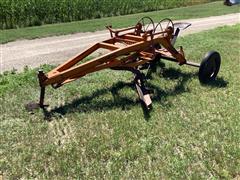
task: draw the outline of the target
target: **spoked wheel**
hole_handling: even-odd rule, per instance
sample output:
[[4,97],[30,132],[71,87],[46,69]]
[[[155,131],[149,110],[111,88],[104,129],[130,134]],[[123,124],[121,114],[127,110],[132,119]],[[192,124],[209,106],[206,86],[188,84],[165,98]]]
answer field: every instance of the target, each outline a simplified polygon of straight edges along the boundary
[[221,62],[221,58],[219,53],[214,51],[209,51],[205,56],[200,65],[199,72],[199,79],[201,83],[206,83],[211,81],[215,79],[220,69]]
[[160,21],[159,22],[156,26],[154,30],[154,32],[161,32],[167,30],[168,28],[172,28],[172,29],[174,33],[174,25],[171,19],[166,18],[164,19],[163,19]]
[[141,33],[144,33],[148,31],[156,29],[155,28],[155,26],[153,20],[149,17],[145,17],[141,18],[138,22],[137,25],[140,25],[141,27]]

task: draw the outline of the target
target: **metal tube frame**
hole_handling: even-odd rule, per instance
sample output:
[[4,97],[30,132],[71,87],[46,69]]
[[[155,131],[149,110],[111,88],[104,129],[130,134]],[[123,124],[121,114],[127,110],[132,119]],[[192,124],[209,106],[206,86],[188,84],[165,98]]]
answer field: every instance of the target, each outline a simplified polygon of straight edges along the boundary
[[[80,78],[88,74],[104,69],[109,68],[115,70],[127,70],[132,72],[136,75],[134,81],[139,97],[149,109],[152,102],[148,91],[144,85],[144,78],[143,73],[140,73],[139,66],[149,64],[149,68],[153,68],[155,65],[157,56],[163,59],[179,63],[181,65],[189,65],[195,67],[199,67],[199,64],[186,61],[182,46],[178,51],[173,46],[174,30],[170,28],[160,32],[147,31],[139,34],[141,26],[137,25],[132,27],[118,30],[114,30],[110,27],[107,27],[110,32],[111,38],[105,41],[96,44],[49,72],[45,74],[41,71],[39,71],[38,77],[41,90],[40,95],[39,106],[44,109],[45,86],[52,85],[55,89],[65,84]],[[82,63],[80,62],[99,49],[107,49],[109,52],[86,62]],[[155,45],[160,45],[161,49],[157,49]],[[128,31],[132,30],[132,32]],[[122,35],[118,34],[122,33]]]

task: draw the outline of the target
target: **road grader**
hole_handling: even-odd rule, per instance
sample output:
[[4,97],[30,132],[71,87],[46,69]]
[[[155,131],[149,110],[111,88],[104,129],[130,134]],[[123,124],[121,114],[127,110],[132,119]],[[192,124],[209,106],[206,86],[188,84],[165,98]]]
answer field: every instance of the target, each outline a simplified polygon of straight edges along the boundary
[[[187,60],[182,46],[178,50],[174,47],[176,40],[181,30],[188,28],[192,24],[188,23],[173,23],[171,19],[164,19],[155,24],[150,17],[142,17],[134,26],[121,29],[113,29],[112,26],[106,26],[110,34],[110,38],[104,41],[95,44],[73,58],[58,66],[46,74],[41,70],[39,70],[38,75],[40,90],[40,97],[39,101],[34,108],[38,107],[43,108],[45,107],[44,101],[45,93],[45,89],[49,84],[54,88],[58,88],[65,84],[69,83],[89,74],[105,69],[128,71],[132,72],[134,76],[134,80],[133,81],[136,87],[136,90],[140,99],[146,108],[149,109],[152,103],[151,99],[150,92],[145,86],[146,74],[153,69],[156,68],[156,64],[161,60],[166,60],[178,63],[180,65],[186,65],[199,68],[198,76],[201,83],[207,83],[215,79],[219,71],[221,62],[221,58],[219,53],[215,51],[211,51],[207,53],[200,64]],[[103,53],[99,54],[97,57],[92,54],[101,49]]]

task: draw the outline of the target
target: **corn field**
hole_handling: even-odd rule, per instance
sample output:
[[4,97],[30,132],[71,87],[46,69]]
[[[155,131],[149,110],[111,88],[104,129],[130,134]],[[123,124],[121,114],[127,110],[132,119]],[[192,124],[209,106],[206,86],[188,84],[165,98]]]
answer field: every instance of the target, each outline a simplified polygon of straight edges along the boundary
[[144,12],[165,9],[189,5],[202,3],[206,2],[215,1],[213,0],[0,0],[0,29],[7,29],[16,28],[46,24],[65,22],[106,17],[110,16],[114,16]]

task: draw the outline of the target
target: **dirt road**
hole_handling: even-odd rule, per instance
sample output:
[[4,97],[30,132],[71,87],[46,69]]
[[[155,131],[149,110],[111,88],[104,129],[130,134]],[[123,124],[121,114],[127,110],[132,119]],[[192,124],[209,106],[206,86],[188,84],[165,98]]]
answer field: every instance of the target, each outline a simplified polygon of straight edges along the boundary
[[[37,67],[42,64],[57,64],[61,63],[80,52],[91,45],[99,41],[109,38],[109,34],[108,31],[97,31],[99,32],[87,33],[79,33],[71,35],[58,36],[39,39],[29,40],[22,40],[5,44],[0,45],[0,73],[1,73],[7,70],[11,70],[14,68],[20,71],[26,66],[33,67]],[[232,25],[240,23],[240,13],[235,13],[237,14],[233,14],[197,19],[191,19],[179,21],[176,22],[188,22],[192,24],[192,26],[186,30],[182,32],[181,36],[182,35],[199,32],[205,30],[212,29],[221,26],[228,25]]]

